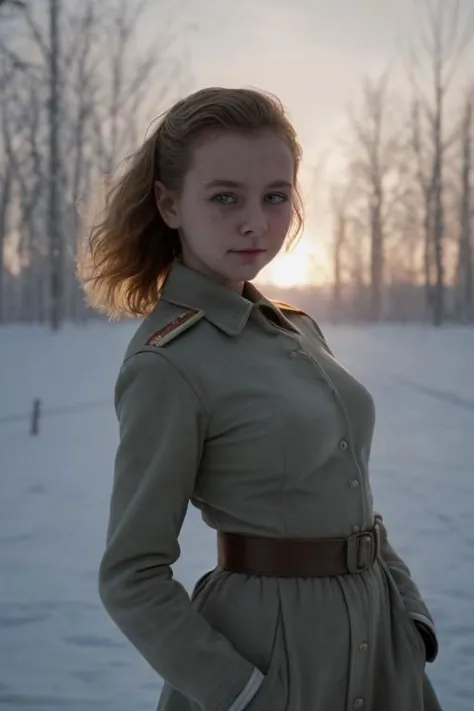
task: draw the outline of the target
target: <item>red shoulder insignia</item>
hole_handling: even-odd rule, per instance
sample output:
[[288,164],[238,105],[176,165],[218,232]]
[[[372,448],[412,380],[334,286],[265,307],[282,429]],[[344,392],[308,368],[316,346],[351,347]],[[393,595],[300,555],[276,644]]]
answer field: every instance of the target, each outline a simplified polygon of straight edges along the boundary
[[200,310],[189,309],[181,314],[163,327],[151,335],[146,342],[146,345],[159,347],[169,342],[175,338],[193,325],[204,316],[204,311]]

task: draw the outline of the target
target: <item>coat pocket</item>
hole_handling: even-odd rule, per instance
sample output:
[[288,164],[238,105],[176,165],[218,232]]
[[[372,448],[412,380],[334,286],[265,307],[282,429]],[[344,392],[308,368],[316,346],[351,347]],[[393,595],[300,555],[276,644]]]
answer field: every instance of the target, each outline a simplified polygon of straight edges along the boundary
[[417,663],[420,662],[424,668],[426,661],[426,649],[424,641],[414,622],[404,607],[403,614],[404,625],[407,637]]
[[288,692],[287,685],[285,681],[285,651],[283,635],[283,624],[281,610],[279,610],[275,631],[269,666],[265,673],[265,677],[257,693],[245,710],[246,711],[286,711],[288,704]]
[[400,626],[407,645],[411,652],[413,658],[416,665],[424,668],[426,661],[426,650],[424,641],[406,607],[402,596],[394,579],[385,563],[381,561],[381,565],[389,590],[389,596],[391,601],[392,611],[394,622]]
[[229,641],[240,655],[265,675],[263,680],[256,694],[247,706],[244,711],[285,711],[287,704],[287,682],[286,661],[281,603],[278,582],[274,579],[266,579],[255,576],[240,575],[217,569],[206,574],[197,582],[193,595],[192,605],[212,627]]
[[208,581],[214,572],[215,568],[205,573],[199,578],[195,584],[192,592],[190,598],[192,602],[195,609],[197,609],[205,603],[205,599],[199,600],[199,598],[204,590]]

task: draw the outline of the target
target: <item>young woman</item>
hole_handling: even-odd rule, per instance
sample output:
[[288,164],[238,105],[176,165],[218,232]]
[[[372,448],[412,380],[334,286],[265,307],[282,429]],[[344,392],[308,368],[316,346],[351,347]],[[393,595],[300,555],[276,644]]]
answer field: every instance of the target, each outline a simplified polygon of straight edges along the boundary
[[[127,349],[116,387],[116,408],[120,429],[106,548],[100,567],[100,596],[111,618],[165,681],[158,708],[165,711],[431,711],[441,708],[425,673],[425,663],[436,659],[437,643],[433,621],[406,566],[390,546],[382,520],[374,511],[368,473],[375,407],[369,391],[336,360],[316,323],[303,311],[267,299],[250,282],[293,239],[303,223],[297,185],[301,153],[295,133],[278,99],[255,90],[203,89],[176,104],[163,117],[110,192],[103,220],[92,229],[80,268],[92,303],[113,317],[127,313],[144,317]],[[171,571],[180,553],[178,539],[189,501],[201,510],[204,521],[217,532],[217,566],[198,581],[190,599]]]

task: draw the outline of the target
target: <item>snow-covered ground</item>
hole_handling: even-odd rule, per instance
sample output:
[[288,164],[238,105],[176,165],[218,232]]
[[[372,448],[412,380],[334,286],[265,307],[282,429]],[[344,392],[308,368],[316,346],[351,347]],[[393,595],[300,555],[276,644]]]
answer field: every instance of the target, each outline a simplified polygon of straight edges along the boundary
[[[83,328],[67,328],[55,337],[35,327],[8,327],[0,332],[0,709],[47,711],[149,711],[155,707],[161,681],[120,634],[101,607],[97,592],[96,569],[103,548],[117,432],[112,403],[114,379],[134,323],[114,325],[95,323]],[[370,388],[376,400],[378,415],[372,462],[372,479],[377,505],[391,530],[391,541],[408,562],[437,620],[441,646],[439,660],[428,668],[446,711],[473,711],[474,700],[474,329],[384,326],[324,328],[335,353]],[[174,573],[189,589],[200,573],[214,566],[214,536],[190,509],[181,539],[183,553]],[[21,418],[8,422],[1,419],[30,412],[35,397],[41,398],[44,412],[38,437],[29,436],[29,423]]]

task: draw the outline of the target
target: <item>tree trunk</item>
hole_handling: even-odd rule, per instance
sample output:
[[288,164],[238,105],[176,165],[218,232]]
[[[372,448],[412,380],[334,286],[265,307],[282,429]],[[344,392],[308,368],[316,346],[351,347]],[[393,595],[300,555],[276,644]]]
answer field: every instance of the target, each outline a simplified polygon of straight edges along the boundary
[[58,27],[59,13],[59,0],[50,0],[50,63],[49,80],[50,86],[49,115],[49,199],[48,218],[50,257],[50,325],[53,330],[58,330],[61,324],[63,313],[63,249],[61,227],[61,212],[59,196],[59,182],[61,170],[59,141],[60,121],[59,94],[60,79],[59,74],[59,31]]
[[444,272],[444,228],[443,193],[443,158],[442,135],[442,88],[437,86],[437,99],[435,133],[435,150],[433,184],[434,189],[433,194],[433,238],[435,273],[436,277],[433,304],[433,323],[436,327],[442,324],[444,317],[444,299],[445,295]]
[[333,296],[333,311],[334,319],[337,323],[340,320],[342,307],[342,250],[345,242],[346,222],[346,217],[342,214],[337,215],[337,222],[334,246],[334,273]]
[[370,320],[375,321],[379,321],[381,316],[381,304],[383,281],[383,228],[382,211],[383,195],[381,185],[376,185],[375,192],[371,209],[371,274],[370,297]]
[[4,248],[8,222],[8,213],[10,205],[11,190],[12,184],[12,175],[11,162],[8,160],[4,177],[0,199],[0,323],[4,323],[6,312],[5,306],[4,283]]
[[473,265],[472,242],[472,151],[471,147],[472,135],[472,99],[468,97],[462,131],[462,175],[461,179],[462,187],[460,210],[460,222],[456,288],[457,316],[461,321],[466,322],[473,319]]

